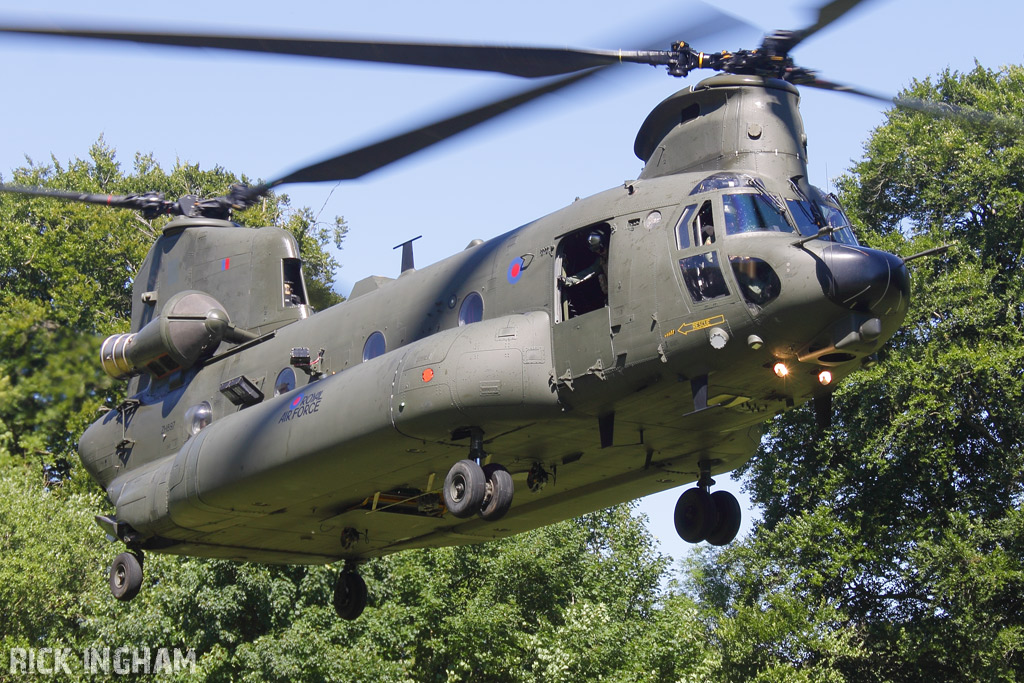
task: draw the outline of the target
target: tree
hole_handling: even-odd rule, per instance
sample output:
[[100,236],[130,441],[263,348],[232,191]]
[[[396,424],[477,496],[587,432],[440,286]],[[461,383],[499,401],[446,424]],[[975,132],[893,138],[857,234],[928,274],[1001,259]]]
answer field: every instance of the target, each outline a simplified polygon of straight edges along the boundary
[[[49,461],[71,455],[76,437],[94,417],[100,404],[116,405],[122,388],[101,372],[98,361],[99,344],[106,335],[127,331],[130,317],[131,285],[134,274],[167,217],[147,222],[134,212],[47,199],[0,193],[0,327],[0,461],[14,457],[19,463]],[[29,166],[14,171],[13,183],[87,192],[125,194],[159,191],[172,198],[190,194],[209,196],[224,194],[232,183],[245,181],[219,167],[204,172],[195,165],[180,163],[168,174],[149,156],[136,154],[132,175],[123,173],[113,151],[100,140],[91,148],[88,159]],[[286,195],[271,195],[263,202],[234,216],[243,225],[279,225],[295,234],[305,261],[310,299],[316,308],[342,300],[331,289],[336,262],[327,246],[339,247],[347,229],[342,218],[327,226],[314,224],[309,209],[291,210]]]
[[97,680],[81,667],[81,654],[90,648],[173,649],[196,652],[192,680],[227,681],[423,680],[564,681],[606,679],[644,681],[676,680],[689,672],[708,669],[704,638],[691,600],[676,595],[663,607],[657,602],[668,561],[654,550],[652,537],[628,505],[617,507],[499,541],[474,546],[405,552],[370,562],[364,569],[372,603],[357,622],[339,621],[330,603],[336,567],[269,566],[147,553],[145,589],[130,603],[116,602],[106,590],[106,572],[114,552],[91,519],[102,498],[97,492],[76,493],[64,487],[44,492],[40,480],[12,467],[0,480],[0,597],[6,607],[0,617],[0,647],[68,647],[73,651],[72,679]]
[[[1012,680],[1024,674],[1024,537],[1019,506],[1024,496],[1024,347],[1020,343],[1024,329],[1024,229],[1024,142],[1021,127],[987,125],[984,117],[935,118],[895,109],[867,143],[864,157],[840,183],[841,194],[865,244],[905,256],[946,243],[954,245],[945,257],[912,261],[913,297],[906,323],[883,352],[878,366],[857,373],[836,390],[833,427],[819,434],[811,410],[793,411],[773,421],[758,455],[745,468],[754,500],[764,507],[764,518],[752,541],[698,560],[694,588],[704,601],[734,620],[753,609],[762,614],[780,613],[775,604],[782,599],[817,627],[809,648],[796,656],[772,654],[734,681],[783,661],[804,672],[830,657],[829,639],[840,638],[845,651],[828,666],[835,675],[858,680]],[[1024,69],[1015,66],[993,71],[978,66],[968,74],[948,73],[912,84],[905,95],[993,113],[1004,123],[1024,111]],[[764,647],[783,653],[785,637],[763,629]]]

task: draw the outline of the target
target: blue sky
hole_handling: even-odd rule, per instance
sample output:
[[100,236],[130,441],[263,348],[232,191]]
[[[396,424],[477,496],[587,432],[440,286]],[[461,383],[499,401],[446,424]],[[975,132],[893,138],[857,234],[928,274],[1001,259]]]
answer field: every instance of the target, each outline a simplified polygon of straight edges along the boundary
[[[217,164],[254,177],[271,178],[332,153],[359,146],[520,87],[523,81],[507,76],[289,58],[0,36],[0,67],[5,96],[0,107],[0,173],[4,178],[28,156],[37,161],[82,157],[101,133],[127,167],[136,151],[152,152],[166,168],[178,158],[207,167]],[[489,238],[637,175],[643,166],[631,151],[636,130],[656,103],[702,76],[679,81],[650,66],[626,65],[586,86],[554,96],[357,182],[286,187],[296,206],[310,206],[326,220],[342,214],[351,231],[340,257],[339,288],[345,294],[362,276],[398,274],[400,254],[391,247],[417,235],[416,260],[421,267],[462,249],[472,238]],[[645,38],[681,31],[705,6],[685,0],[657,0],[630,4],[601,0],[489,2],[351,2],[233,2],[43,1],[33,4],[0,0],[0,21],[184,30],[627,49],[645,48]],[[800,65],[819,70],[821,77],[892,95],[914,78],[945,69],[970,70],[976,58],[987,67],[1024,62],[1024,45],[1020,38],[1024,7],[1018,0],[869,0],[840,22],[804,42],[794,54]],[[812,183],[825,187],[856,160],[871,129],[884,121],[883,106],[859,98],[805,90],[801,105],[808,135]],[[731,0],[721,6],[753,25],[695,46],[706,51],[757,46],[766,30],[806,26],[813,20],[804,0]],[[642,505],[666,551],[678,556],[686,551],[671,529],[671,514],[677,492],[649,498]]]

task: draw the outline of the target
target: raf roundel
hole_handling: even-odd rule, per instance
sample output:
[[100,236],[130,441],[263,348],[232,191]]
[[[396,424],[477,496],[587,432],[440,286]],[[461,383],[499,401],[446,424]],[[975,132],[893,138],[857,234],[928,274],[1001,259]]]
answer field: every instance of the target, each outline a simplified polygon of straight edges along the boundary
[[522,274],[524,262],[522,258],[518,257],[510,263],[507,273],[507,279],[510,284],[515,284],[520,278]]
[[294,410],[296,408],[300,405],[302,401],[304,396],[303,394],[299,394],[292,400],[289,407]]

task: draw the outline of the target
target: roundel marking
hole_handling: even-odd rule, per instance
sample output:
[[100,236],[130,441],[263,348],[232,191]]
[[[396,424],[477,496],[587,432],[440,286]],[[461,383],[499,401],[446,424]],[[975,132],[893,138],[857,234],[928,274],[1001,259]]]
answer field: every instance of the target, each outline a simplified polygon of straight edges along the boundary
[[293,409],[297,408],[301,403],[303,399],[303,394],[299,394],[292,400],[290,404],[290,408]]
[[522,274],[524,262],[522,257],[516,257],[509,265],[507,273],[507,279],[510,284],[515,284],[520,278]]

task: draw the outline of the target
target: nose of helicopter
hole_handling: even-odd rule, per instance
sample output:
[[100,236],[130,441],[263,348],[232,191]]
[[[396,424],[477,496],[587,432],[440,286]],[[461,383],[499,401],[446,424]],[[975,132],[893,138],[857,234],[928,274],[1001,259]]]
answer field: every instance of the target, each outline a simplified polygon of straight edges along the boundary
[[846,308],[878,315],[888,315],[898,312],[905,312],[909,303],[910,287],[909,275],[903,260],[892,254],[859,246],[835,244],[826,248],[819,272],[819,280],[826,295],[834,302]]

